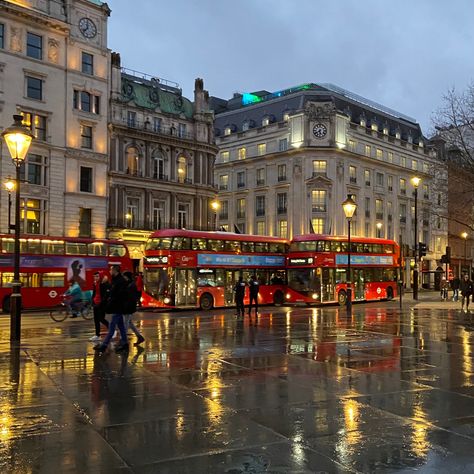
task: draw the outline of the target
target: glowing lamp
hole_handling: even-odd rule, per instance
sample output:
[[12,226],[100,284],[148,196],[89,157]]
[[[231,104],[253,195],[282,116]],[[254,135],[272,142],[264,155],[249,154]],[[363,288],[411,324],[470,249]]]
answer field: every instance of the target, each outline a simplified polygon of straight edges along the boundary
[[347,194],[347,198],[342,204],[342,205],[345,215],[347,219],[351,219],[356,211],[357,205],[353,199],[351,194]]
[[20,115],[14,115],[14,124],[7,128],[2,134],[2,136],[6,143],[12,159],[18,167],[25,159],[31,144],[33,137],[32,133],[24,126],[22,124],[23,117]]

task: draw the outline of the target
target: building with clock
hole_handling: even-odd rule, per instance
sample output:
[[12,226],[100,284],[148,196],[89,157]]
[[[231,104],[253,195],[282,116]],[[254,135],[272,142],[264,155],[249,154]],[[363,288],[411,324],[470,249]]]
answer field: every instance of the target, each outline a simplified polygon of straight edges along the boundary
[[[96,0],[22,0],[10,1],[2,0],[0,6],[0,128],[11,126],[13,113],[22,113],[24,121],[36,137],[30,149],[23,169],[21,226],[24,233],[37,235],[106,237],[108,140],[107,133],[110,53],[107,48],[107,23],[110,11],[106,3]],[[2,142],[0,173],[2,184],[8,176],[14,176],[14,167]],[[0,194],[0,230],[6,233],[8,218],[8,195],[3,185]]]
[[446,211],[441,194],[445,193],[446,181],[443,177],[443,167],[437,159],[436,153],[426,141],[416,120],[407,116],[333,85],[311,83],[276,92],[260,91],[249,94],[235,94],[231,100],[212,98],[212,105],[216,115],[215,125],[216,141],[220,151],[215,165],[215,177],[218,187],[220,206],[218,225],[225,230],[288,237],[298,234],[311,233],[346,235],[347,226],[341,204],[350,193],[359,205],[351,227],[354,235],[401,240],[412,248],[415,242],[414,217],[414,188],[411,180],[414,176],[421,178],[418,191],[419,242],[427,243],[429,252],[423,263],[423,284],[432,283],[447,242]]
[[107,224],[109,237],[121,238],[126,242],[136,267],[141,264],[145,243],[151,231],[162,228],[213,229],[215,225],[211,202],[216,197],[213,170],[217,149],[214,139],[213,114],[210,110],[208,92],[204,90],[203,79],[196,79],[193,101],[183,96],[178,84],[121,67],[119,54],[112,52],[112,64],[110,120],[109,215]]

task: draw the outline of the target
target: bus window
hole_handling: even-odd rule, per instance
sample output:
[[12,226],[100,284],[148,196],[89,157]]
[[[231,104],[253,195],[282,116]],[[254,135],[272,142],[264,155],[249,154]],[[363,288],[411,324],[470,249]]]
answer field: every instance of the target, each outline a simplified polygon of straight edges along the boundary
[[66,242],[66,254],[71,255],[87,255],[87,244],[85,243],[73,242]]
[[384,250],[384,253],[389,254],[395,253],[393,251],[393,245],[385,245],[383,246]]
[[240,242],[238,241],[225,241],[224,244],[224,249],[225,251],[234,252],[240,252],[241,248]]
[[105,243],[99,242],[94,242],[89,244],[88,245],[88,255],[93,256],[106,256],[107,254],[107,248]]
[[64,253],[64,241],[59,241],[43,240],[42,243],[42,248],[43,246],[42,253],[44,254],[59,255],[63,255]]
[[[14,272],[6,272],[2,273],[1,278],[2,287],[11,287],[13,280],[14,276]],[[28,287],[28,274],[26,273],[20,273],[20,280],[23,287]]]
[[24,239],[20,239],[20,253],[28,253],[27,248],[27,241]]
[[12,238],[3,238],[2,241],[2,253],[14,253],[14,239]]
[[332,243],[331,241],[331,250],[334,252],[341,252],[341,243],[337,241],[333,241]]
[[313,253],[316,249],[316,241],[305,241],[301,242],[295,242],[290,245],[290,251],[313,251]]
[[200,239],[196,238],[198,239],[192,239],[192,250],[207,250],[207,243],[206,239]]
[[223,251],[224,249],[224,241],[220,240],[208,240],[208,250],[215,251]]
[[286,279],[285,276],[285,271],[283,270],[278,270],[274,272],[273,272],[270,277],[270,284],[284,284]]
[[31,273],[30,276],[29,281],[30,287],[35,288],[41,287],[40,286],[40,274],[36,273]]
[[255,242],[255,252],[260,252],[264,253],[268,252],[268,243],[264,242]]
[[[169,250],[171,247],[172,238],[165,238],[157,239],[159,238],[149,239],[146,245],[146,250]],[[109,254],[112,255],[112,253]]]
[[270,243],[269,246],[270,252],[275,253],[285,253],[285,247],[284,243]]
[[319,252],[327,252],[331,251],[331,242],[329,241],[323,240],[321,241],[317,241],[317,243],[316,250]]
[[126,248],[124,245],[116,244],[110,244],[109,247],[109,255],[112,256],[118,257],[122,257],[126,255]]
[[373,244],[373,253],[383,253],[382,246],[383,245],[377,244]]
[[172,242],[171,248],[174,250],[189,250],[191,247],[190,238],[182,237],[175,237]]
[[215,275],[215,271],[212,269],[199,269],[198,272],[198,286],[201,287],[215,287],[216,285]]
[[58,272],[54,273],[52,272],[50,273],[43,273],[42,275],[41,286],[44,287],[64,287],[65,285],[65,274],[62,272]]
[[41,254],[42,250],[41,245],[41,241],[38,239],[29,239],[27,243],[27,248],[28,248],[27,252],[31,254]]
[[254,244],[253,242],[249,242],[243,241],[242,243],[241,241],[242,252],[254,252]]

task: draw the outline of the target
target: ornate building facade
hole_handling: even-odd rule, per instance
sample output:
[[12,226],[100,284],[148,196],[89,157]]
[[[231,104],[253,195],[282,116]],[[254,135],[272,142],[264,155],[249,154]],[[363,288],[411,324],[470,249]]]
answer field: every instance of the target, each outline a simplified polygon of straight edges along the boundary
[[[23,168],[21,191],[22,198],[21,229],[23,233],[63,236],[105,237],[106,232],[108,143],[107,136],[109,75],[109,52],[107,48],[107,23],[110,11],[106,3],[96,0],[28,0],[6,1],[0,2],[0,128],[11,126],[13,113],[22,113],[25,125],[36,135]],[[8,196],[3,184],[8,176],[14,176],[14,168],[4,143],[2,142],[0,172],[2,182],[0,226],[2,232],[7,232],[8,212]]]
[[[215,114],[216,141],[220,150],[215,169],[220,201],[219,226],[232,231],[236,228],[241,232],[284,236],[290,238],[294,235],[313,232],[324,234],[346,235],[347,225],[341,205],[349,193],[354,196],[359,207],[351,224],[354,235],[395,239],[413,248],[416,241],[427,243],[429,251],[421,269],[425,286],[433,284],[440,259],[447,243],[446,209],[440,196],[445,190],[435,176],[444,165],[437,159],[435,150],[428,146],[416,121],[411,118],[330,84],[305,84],[297,87],[273,93],[261,91],[250,94],[236,94],[231,100],[212,99]],[[421,179],[418,191],[418,235],[415,239],[414,189],[411,180],[415,176]],[[410,281],[410,259],[407,259],[406,282]]]
[[208,229],[214,225],[213,214],[210,205],[216,194],[214,185],[213,168],[217,150],[214,139],[213,114],[210,110],[208,92],[204,90],[202,79],[196,79],[193,102],[183,96],[178,84],[121,68],[119,53],[112,53],[112,82],[110,110],[109,217],[107,224],[108,236],[125,239],[137,267],[143,255],[144,245],[151,231],[162,228]]

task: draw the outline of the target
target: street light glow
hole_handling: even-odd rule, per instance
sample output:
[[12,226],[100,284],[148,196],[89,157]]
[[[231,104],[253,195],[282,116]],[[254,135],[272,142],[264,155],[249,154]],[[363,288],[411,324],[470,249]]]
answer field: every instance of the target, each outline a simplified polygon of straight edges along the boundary
[[346,218],[351,219],[353,216],[357,207],[357,205],[353,199],[351,194],[347,194],[347,198],[342,204],[342,205]]
[[468,234],[467,232],[463,232],[461,235],[461,236],[463,239],[467,239],[468,235]]
[[15,188],[15,181],[10,178],[3,184],[8,192],[11,193]]
[[11,157],[14,162],[19,164],[25,160],[27,154],[31,144],[33,136],[27,128],[22,125],[23,116],[19,115],[14,115],[14,124],[6,129],[2,134],[10,153]]
[[418,188],[419,184],[421,181],[422,180],[418,177],[413,177],[411,180],[412,183],[415,188]]

